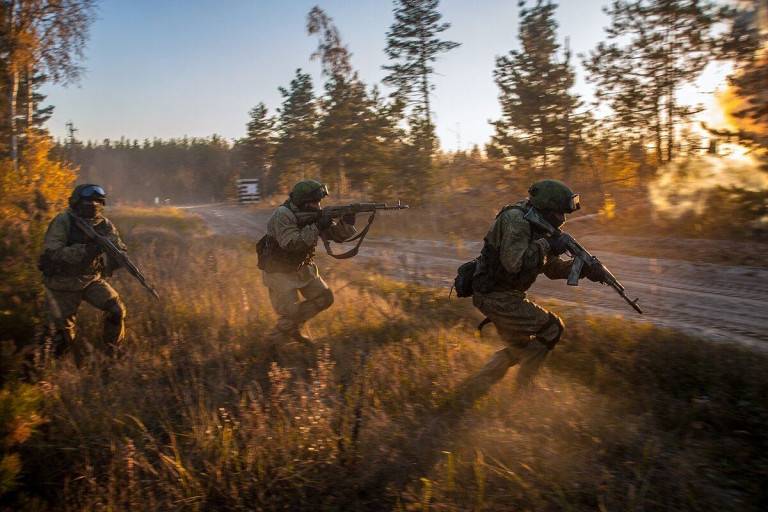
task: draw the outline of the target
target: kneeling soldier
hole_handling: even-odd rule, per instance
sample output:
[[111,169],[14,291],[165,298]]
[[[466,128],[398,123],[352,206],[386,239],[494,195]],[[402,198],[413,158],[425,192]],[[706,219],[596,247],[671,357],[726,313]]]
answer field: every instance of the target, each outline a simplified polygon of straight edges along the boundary
[[112,355],[124,338],[124,322],[126,310],[117,292],[105,281],[104,276],[110,276],[120,265],[105,254],[100,246],[88,238],[72,218],[76,215],[91,224],[96,232],[111,239],[121,250],[126,249],[114,225],[103,216],[106,194],[99,185],[85,184],[76,187],[70,196],[68,210],[56,216],[50,223],[45,236],[44,245],[39,267],[43,274],[50,317],[55,330],[53,348],[56,356],[61,356],[74,346],[76,359],[80,361],[83,354],[82,347],[75,343],[77,310],[83,300],[104,312],[103,329],[103,342],[105,350]]
[[[303,225],[297,220],[296,212],[320,212],[320,200],[328,195],[327,187],[321,183],[313,180],[307,180],[296,183],[287,201],[275,210],[267,223],[267,235],[260,241],[259,264],[263,271],[263,280],[268,289],[272,305],[279,318],[271,338],[285,338],[304,343],[312,342],[300,332],[304,323],[332,305],[334,299],[332,291],[320,276],[314,260],[315,249],[320,236],[341,243],[356,234],[354,214],[346,215],[338,222],[329,218],[318,216],[315,222]],[[299,294],[305,299],[301,302]]]

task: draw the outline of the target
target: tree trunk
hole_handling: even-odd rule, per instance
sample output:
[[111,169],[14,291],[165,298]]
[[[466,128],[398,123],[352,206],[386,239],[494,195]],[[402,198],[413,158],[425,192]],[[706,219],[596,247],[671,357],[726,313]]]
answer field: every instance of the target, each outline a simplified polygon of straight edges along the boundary
[[17,123],[16,117],[17,113],[17,103],[19,80],[19,74],[13,62],[11,65],[11,85],[9,89],[9,104],[10,150],[12,163],[14,171],[18,172],[18,146]]
[[654,100],[654,108],[655,122],[654,131],[656,148],[655,149],[657,161],[657,166],[664,162],[664,156],[662,146],[662,133],[663,129],[660,108],[660,98],[658,94]]
[[668,93],[667,104],[667,161],[669,162],[673,160],[675,136],[674,131],[674,88],[670,85]]

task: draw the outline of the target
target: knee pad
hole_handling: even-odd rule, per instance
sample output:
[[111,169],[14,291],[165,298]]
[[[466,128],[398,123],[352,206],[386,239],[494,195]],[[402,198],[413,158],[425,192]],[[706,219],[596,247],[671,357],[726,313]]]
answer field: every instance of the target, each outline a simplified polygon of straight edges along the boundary
[[316,300],[319,306],[324,310],[330,308],[334,302],[334,297],[333,293],[330,289],[326,289],[322,294],[318,296]]
[[106,320],[114,324],[121,324],[125,318],[126,314],[126,310],[124,304],[118,299],[116,298],[109,301],[106,306],[104,310],[106,314]]
[[[547,321],[535,335],[536,339],[550,350],[554,349],[561,337],[564,331],[564,322],[557,316],[550,312],[548,315],[549,317]],[[550,334],[554,329],[554,335]]]

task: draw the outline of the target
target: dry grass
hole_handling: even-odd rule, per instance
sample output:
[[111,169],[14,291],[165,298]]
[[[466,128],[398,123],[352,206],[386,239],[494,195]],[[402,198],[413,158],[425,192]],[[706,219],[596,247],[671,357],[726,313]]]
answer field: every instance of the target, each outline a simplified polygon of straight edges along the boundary
[[[761,426],[768,420],[766,357],[724,345],[712,345],[655,328],[627,325],[619,318],[570,318],[567,337],[551,357],[534,393],[519,396],[508,377],[471,409],[445,416],[437,413],[463,379],[480,366],[499,341],[490,333],[481,341],[472,331],[478,315],[466,301],[448,301],[444,291],[363,275],[348,275],[349,262],[325,272],[337,296],[335,306],[310,323],[320,349],[314,354],[284,345],[275,364],[268,357],[263,335],[274,320],[256,264],[253,243],[199,237],[188,242],[159,231],[124,230],[137,260],[157,284],[163,298],[159,304],[127,276],[118,277],[116,285],[129,307],[127,353],[120,362],[107,361],[95,350],[81,370],[68,360],[41,362],[38,391],[43,395],[39,413],[46,423],[19,449],[24,470],[17,492],[4,496],[0,508],[39,510],[738,510],[759,510],[766,502],[767,440]],[[99,318],[91,311],[81,319],[83,342],[96,342]]]

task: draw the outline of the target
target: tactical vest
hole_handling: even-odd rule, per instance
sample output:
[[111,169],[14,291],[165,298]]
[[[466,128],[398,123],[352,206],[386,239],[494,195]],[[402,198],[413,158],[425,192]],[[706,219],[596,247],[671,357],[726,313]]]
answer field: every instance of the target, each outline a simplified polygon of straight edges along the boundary
[[302,266],[310,264],[314,261],[315,251],[315,247],[310,247],[304,251],[289,251],[281,247],[277,239],[267,233],[257,242],[258,268],[270,273],[290,273],[298,271]]
[[[473,291],[480,293],[489,293],[497,291],[527,291],[535,281],[540,269],[523,269],[515,274],[509,273],[504,267],[500,259],[500,250],[490,243],[486,236],[477,264],[476,270],[473,279]],[[496,222],[507,210],[516,209],[525,212],[525,208],[518,204],[504,206],[496,216]],[[533,241],[533,230],[532,228],[529,243]]]
[[[45,276],[85,276],[101,274],[104,270],[105,266],[105,259],[104,255],[97,256],[92,259],[83,261],[76,263],[68,263],[58,260],[53,260],[49,251],[45,251],[41,257],[38,266]],[[90,241],[85,234],[69,216],[69,227],[66,245],[67,247],[78,244],[86,244]],[[105,236],[111,233],[108,222],[102,220],[99,224],[95,225],[94,229],[97,233]]]

